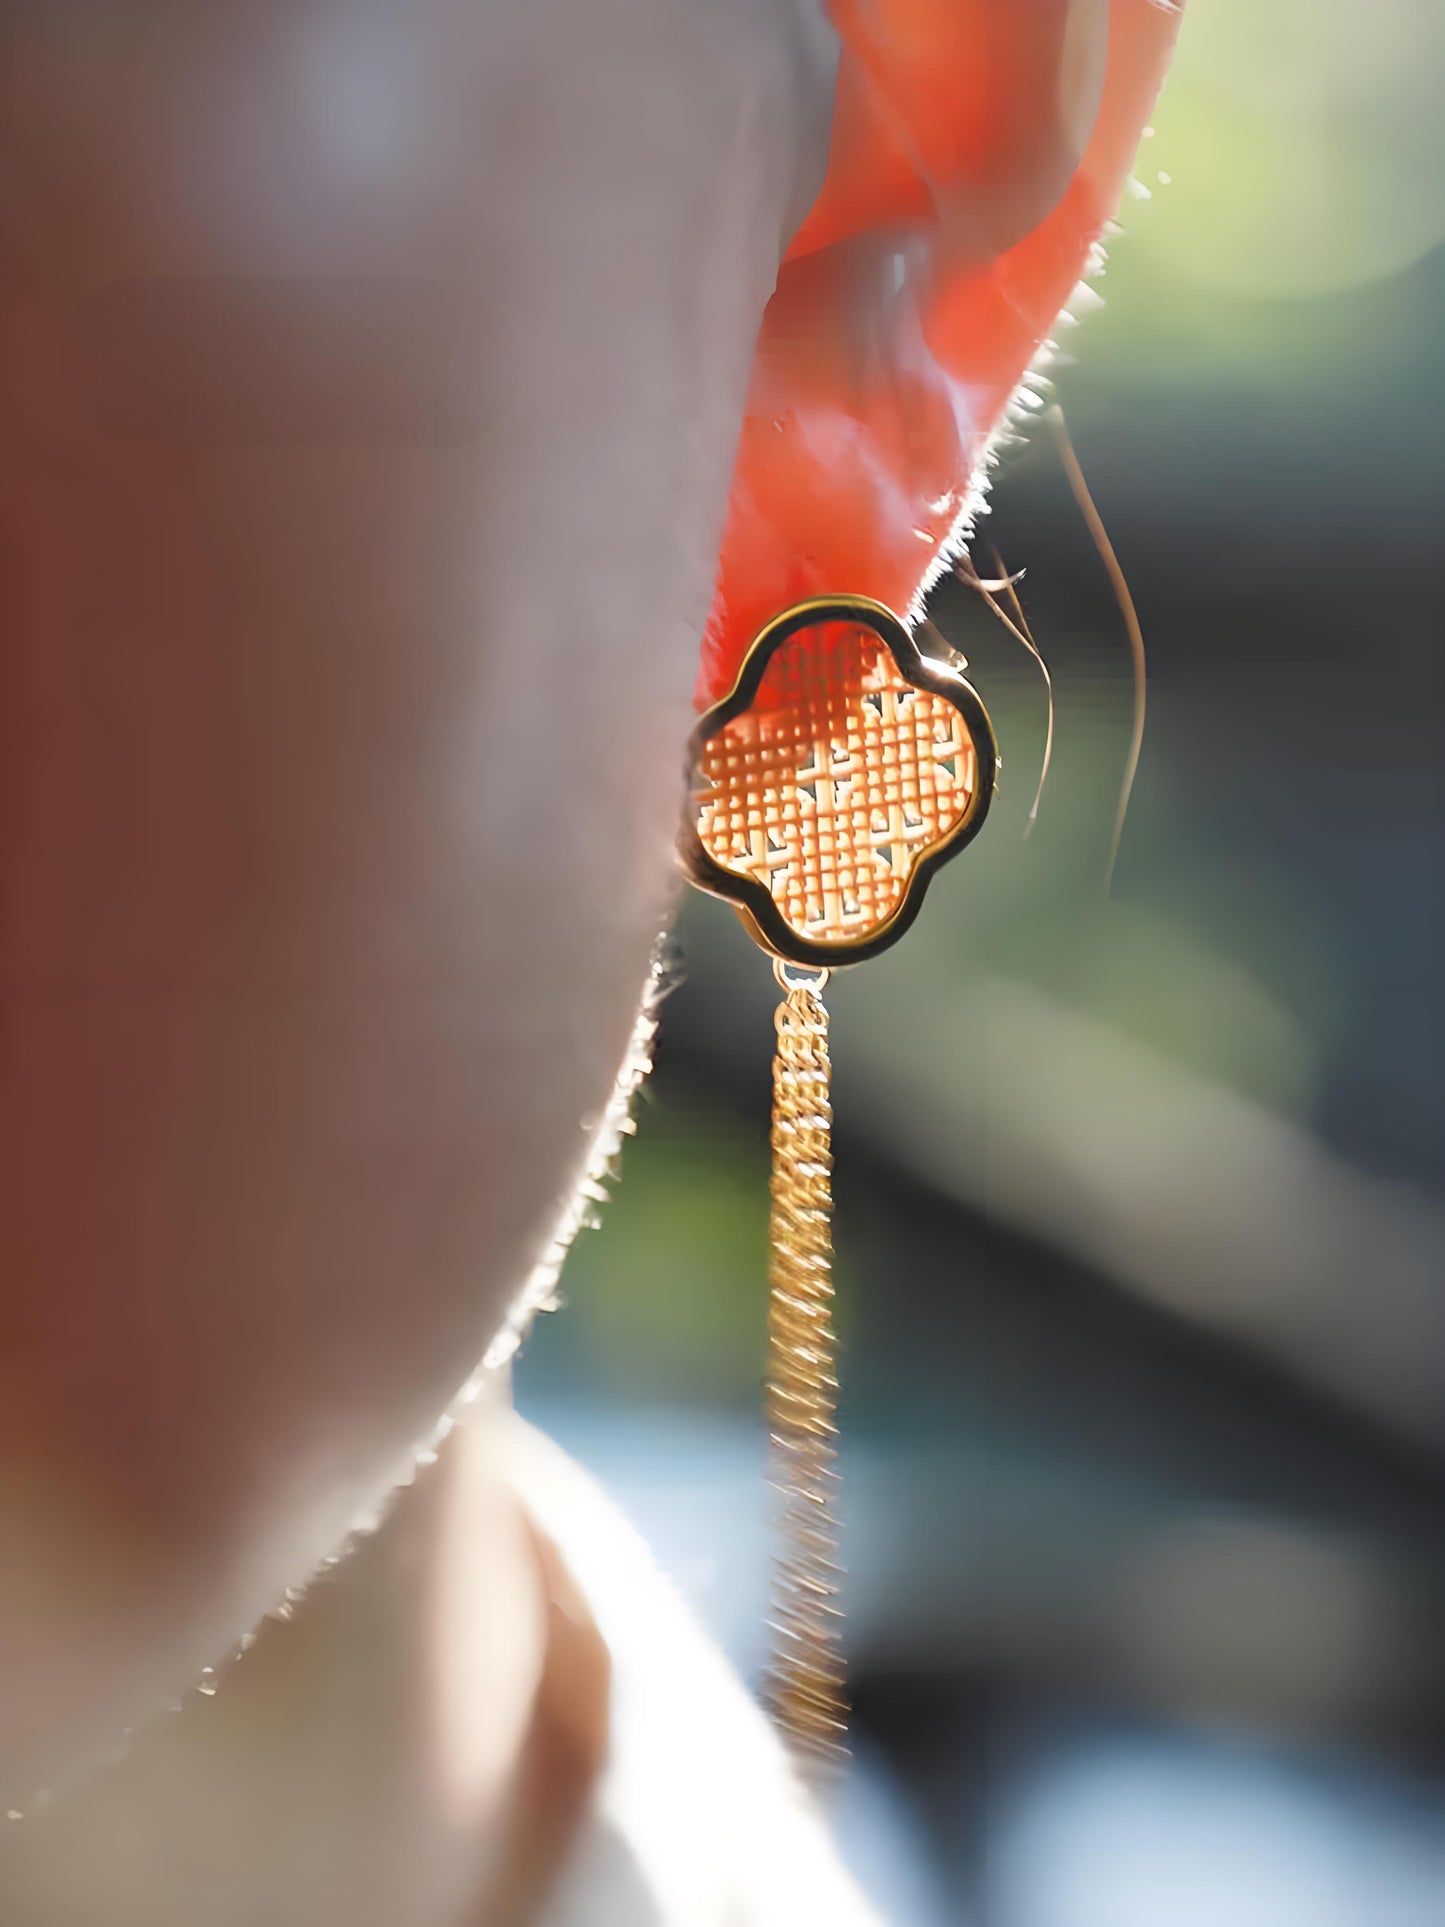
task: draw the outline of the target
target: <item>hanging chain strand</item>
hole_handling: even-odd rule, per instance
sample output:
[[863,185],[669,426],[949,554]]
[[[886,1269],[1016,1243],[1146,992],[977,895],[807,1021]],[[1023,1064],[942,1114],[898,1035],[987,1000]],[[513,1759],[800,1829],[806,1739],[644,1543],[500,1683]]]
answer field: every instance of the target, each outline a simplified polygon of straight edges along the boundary
[[824,964],[854,964],[895,942],[910,925],[932,874],[982,827],[995,786],[998,751],[987,711],[957,668],[921,652],[904,619],[866,596],[817,596],[794,604],[763,625],[739,666],[732,689],[702,715],[690,740],[687,797],[679,842],[681,867],[699,888],[732,902],[753,939],[771,956],[783,996],[776,1018],[767,1407],[779,1541],[773,1592],[773,1658],[767,1687],[771,1712],[809,1782],[824,1784],[845,1756],[846,1708],[837,1554],[837,1393],[831,1264],[831,1119]]
[[777,1010],[772,1139],[770,1303],[767,1411],[771,1440],[771,1474],[782,1524],[773,1594],[775,1649],[768,1685],[772,1714],[809,1782],[822,1785],[845,1757],[846,1699],[840,1636],[838,1532],[833,1496],[837,1480],[835,1339],[832,1327],[830,1098],[827,1013],[820,994],[828,973],[810,973],[807,983],[781,964],[775,970],[785,995]]

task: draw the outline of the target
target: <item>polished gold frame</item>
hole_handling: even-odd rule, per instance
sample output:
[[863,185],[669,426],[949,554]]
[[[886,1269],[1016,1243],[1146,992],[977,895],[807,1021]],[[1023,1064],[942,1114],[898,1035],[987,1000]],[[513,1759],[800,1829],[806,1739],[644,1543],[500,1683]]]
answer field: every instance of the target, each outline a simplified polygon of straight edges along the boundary
[[[678,858],[685,875],[696,887],[731,903],[754,939],[775,958],[811,968],[831,969],[867,960],[894,944],[913,923],[934,873],[968,844],[982,826],[995,791],[999,762],[996,739],[986,708],[971,684],[949,665],[923,655],[903,621],[885,605],[862,596],[816,597],[795,605],[768,623],[752,643],[731,691],[701,717],[689,740],[686,804],[678,841]],[[777,651],[801,631],[825,623],[852,624],[879,637],[906,683],[950,702],[962,717],[974,741],[978,776],[969,807],[943,838],[916,859],[904,894],[888,918],[865,937],[823,942],[803,937],[786,922],[765,884],[722,867],[704,848],[698,828],[697,774],[703,748],[711,737],[751,706],[770,661]]]

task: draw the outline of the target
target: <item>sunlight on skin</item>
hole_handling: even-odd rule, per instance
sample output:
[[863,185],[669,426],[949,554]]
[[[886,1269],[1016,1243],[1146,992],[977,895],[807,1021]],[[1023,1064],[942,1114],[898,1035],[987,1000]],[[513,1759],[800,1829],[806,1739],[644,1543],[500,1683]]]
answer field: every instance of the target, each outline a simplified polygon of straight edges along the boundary
[[[827,161],[837,47],[817,0],[371,0],[215,1],[101,0],[77,10],[26,0],[0,23],[7,327],[0,370],[0,1025],[0,1808],[179,1695],[374,1509],[496,1334],[574,1192],[627,1050],[652,945],[668,909],[681,758],[744,410],[777,435],[768,384],[792,368],[785,300],[753,361],[766,301]],[[1053,201],[1101,97],[1068,242],[1033,263],[1029,304],[963,276],[941,340],[1000,348],[978,424],[995,419],[1076,274],[1166,52],[1174,12],[1128,1],[1117,107],[1099,70],[1100,0],[1055,1],[1044,134],[967,184],[978,246],[1002,247]],[[887,390],[908,346],[808,256],[792,284],[825,417],[864,335]],[[954,520],[981,444],[955,433],[956,376],[930,391],[927,494],[942,518],[926,552],[905,517],[903,603]],[[771,606],[796,558],[792,522],[737,514],[782,562],[751,577]],[[495,1772],[447,1741],[464,1800]],[[784,498],[811,503],[805,473],[773,465]],[[853,505],[857,530],[886,527],[868,487]],[[748,628],[724,549],[722,607]]]
[[815,192],[825,151],[834,49],[809,9],[733,0],[701,10],[669,0],[543,0],[507,10],[443,1],[175,8],[135,4],[8,9],[1,32],[8,330],[1,369],[0,966],[5,1055],[0,1114],[0,1808],[184,1690],[370,1509],[485,1349],[574,1186],[621,1060],[668,897],[678,767],[752,345],[785,238]]
[[289,1621],[266,1623],[248,1654],[136,1736],[123,1764],[67,1787],[62,1798],[30,1808],[21,1825],[0,1826],[0,1918],[29,1927],[240,1927],[264,1918],[272,1927],[376,1927],[467,1919],[479,1872],[497,1853],[495,1818],[531,1715],[543,1646],[542,1591],[515,1493],[504,1472],[510,1414],[499,1396],[488,1401],[341,1570],[318,1581]]

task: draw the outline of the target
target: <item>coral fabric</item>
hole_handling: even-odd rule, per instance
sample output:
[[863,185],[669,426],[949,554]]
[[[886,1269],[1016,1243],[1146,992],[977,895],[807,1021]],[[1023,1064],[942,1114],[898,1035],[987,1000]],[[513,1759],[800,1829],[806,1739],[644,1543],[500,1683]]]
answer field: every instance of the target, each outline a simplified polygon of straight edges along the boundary
[[752,637],[773,616],[811,594],[865,594],[899,610],[916,610],[922,593],[965,536],[988,443],[1111,219],[1178,33],[1181,8],[1168,0],[833,0],[842,47],[829,166],[823,189],[789,249],[759,337],[697,692],[700,708],[727,694]]

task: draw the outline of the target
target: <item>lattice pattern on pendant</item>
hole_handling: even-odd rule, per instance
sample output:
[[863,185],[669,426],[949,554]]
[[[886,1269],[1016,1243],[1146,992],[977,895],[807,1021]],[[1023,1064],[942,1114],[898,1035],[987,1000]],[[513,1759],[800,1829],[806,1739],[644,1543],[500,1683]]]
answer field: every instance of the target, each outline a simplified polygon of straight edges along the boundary
[[814,942],[864,938],[897,910],[919,857],[948,835],[970,808],[977,784],[976,750],[963,716],[945,699],[914,687],[901,676],[887,649],[869,633],[837,625],[804,633],[779,649],[766,671],[753,706],[706,741],[698,764],[698,831],[704,849],[723,868],[756,878],[767,888],[789,926]]

